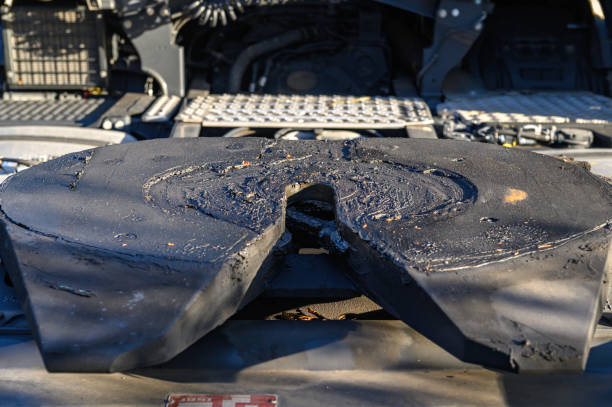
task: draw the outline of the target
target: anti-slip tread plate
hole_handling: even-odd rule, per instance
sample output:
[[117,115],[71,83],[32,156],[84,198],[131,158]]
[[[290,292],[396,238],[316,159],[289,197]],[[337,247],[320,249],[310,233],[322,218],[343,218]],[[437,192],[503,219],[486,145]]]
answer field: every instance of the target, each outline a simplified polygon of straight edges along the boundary
[[233,315],[242,306],[262,292],[278,253],[273,249],[284,234],[287,196],[302,191],[292,199],[306,200],[327,195],[334,204],[336,227],[319,243],[342,255],[352,268],[350,277],[357,287],[390,312],[465,361],[521,371],[580,371],[585,365],[591,341],[611,263],[605,266],[609,250],[612,187],[581,168],[549,157],[478,143],[434,140],[370,139],[343,142],[279,141],[260,139],[201,138],[156,140],[106,147],[61,157],[14,175],[0,189],[0,255],[31,321],[47,368],[54,371],[119,371],[166,361]]
[[612,99],[588,92],[541,92],[525,94],[513,92],[514,93],[494,93],[475,96],[450,96],[446,102],[438,105],[437,110],[441,116],[451,116],[456,117],[465,123],[477,125],[482,124],[549,124],[566,125],[570,124],[589,125],[607,125],[612,123]]
[[407,126],[433,124],[433,119],[427,105],[423,100],[415,98],[337,96],[261,95],[231,94],[212,94],[193,99],[177,116],[177,121],[200,123],[205,127],[237,127],[276,128],[293,127],[307,129],[325,128],[358,129],[401,129]]
[[109,100],[102,98],[89,98],[85,99],[47,100],[0,100],[0,124],[3,122],[41,122],[84,123],[94,121],[101,112],[110,106]]

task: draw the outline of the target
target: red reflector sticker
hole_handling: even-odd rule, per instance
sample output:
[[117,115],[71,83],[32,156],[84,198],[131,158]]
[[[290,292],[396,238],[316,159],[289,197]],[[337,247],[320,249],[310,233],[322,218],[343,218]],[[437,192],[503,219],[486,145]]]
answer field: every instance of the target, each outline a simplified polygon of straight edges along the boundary
[[166,397],[165,407],[277,407],[277,395],[241,395],[219,394],[171,394]]

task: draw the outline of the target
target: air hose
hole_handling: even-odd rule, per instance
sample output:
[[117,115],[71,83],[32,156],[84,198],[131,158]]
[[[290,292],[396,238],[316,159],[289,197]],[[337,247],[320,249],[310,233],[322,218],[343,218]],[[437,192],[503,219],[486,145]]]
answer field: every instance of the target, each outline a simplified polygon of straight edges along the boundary
[[266,54],[306,40],[314,36],[317,30],[312,29],[299,29],[286,32],[279,36],[261,41],[246,48],[239,54],[231,69],[228,82],[228,91],[231,93],[239,93],[241,86],[243,77],[250,64],[257,58]]

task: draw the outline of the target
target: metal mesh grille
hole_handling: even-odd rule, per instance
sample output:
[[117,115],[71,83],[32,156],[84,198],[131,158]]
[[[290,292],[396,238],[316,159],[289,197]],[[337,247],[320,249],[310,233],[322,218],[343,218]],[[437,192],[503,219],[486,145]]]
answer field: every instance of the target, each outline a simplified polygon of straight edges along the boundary
[[6,61],[8,65],[7,79],[11,87],[32,88],[81,88],[101,85],[102,79],[100,75],[100,53],[99,40],[103,24],[97,24],[97,16],[84,9],[63,9],[40,7],[13,7],[3,18]]
[[332,96],[236,95],[222,94],[224,95],[210,95],[192,100],[177,116],[178,121],[202,123],[204,127],[238,127],[281,128],[285,127],[312,128],[375,129],[399,129],[416,124],[431,124],[433,119],[425,102],[417,98],[373,97]]

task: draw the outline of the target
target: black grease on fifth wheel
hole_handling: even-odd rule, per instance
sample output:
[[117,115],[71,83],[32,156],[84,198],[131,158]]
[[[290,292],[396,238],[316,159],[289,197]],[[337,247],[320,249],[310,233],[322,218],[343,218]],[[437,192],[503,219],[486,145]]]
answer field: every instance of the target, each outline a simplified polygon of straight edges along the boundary
[[609,249],[612,198],[610,186],[583,169],[554,159],[489,145],[447,141],[381,139],[339,143],[313,142],[278,142],[261,139],[198,139],[194,140],[159,140],[109,147],[68,155],[15,175],[2,186],[0,198],[3,219],[1,255],[27,311],[47,367],[51,371],[119,371],[166,361],[220,324],[260,293],[268,276],[271,253],[285,229],[285,210],[287,197],[314,185],[329,190],[336,214],[337,239],[352,270],[349,277],[380,305],[465,361],[521,371],[579,371],[584,368],[594,327],[607,300],[606,272]]

